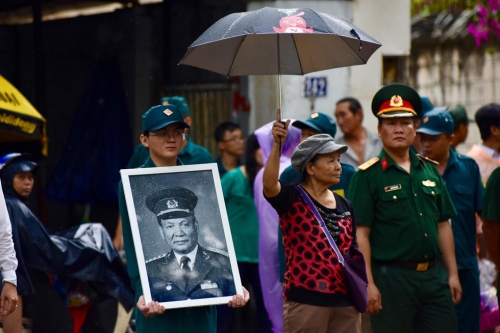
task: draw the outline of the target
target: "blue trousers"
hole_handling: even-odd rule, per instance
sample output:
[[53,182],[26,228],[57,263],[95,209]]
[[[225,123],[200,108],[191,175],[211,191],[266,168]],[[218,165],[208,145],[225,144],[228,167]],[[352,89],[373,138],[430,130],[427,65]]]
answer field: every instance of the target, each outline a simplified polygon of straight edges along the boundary
[[474,269],[458,270],[462,291],[462,300],[455,308],[458,320],[458,333],[474,333],[479,332],[480,322],[479,324],[480,316],[480,295],[479,268]]

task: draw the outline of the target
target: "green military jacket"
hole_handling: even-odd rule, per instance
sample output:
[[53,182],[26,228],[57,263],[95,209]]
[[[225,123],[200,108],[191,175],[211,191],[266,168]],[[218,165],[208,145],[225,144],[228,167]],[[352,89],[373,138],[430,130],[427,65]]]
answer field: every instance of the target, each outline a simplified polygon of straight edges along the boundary
[[[214,306],[205,306],[203,307],[197,307],[166,310],[164,314],[151,317],[145,317],[141,312],[136,309],[136,324],[138,333],[162,333],[166,332],[173,333],[216,333],[217,320],[216,309]],[[118,191],[119,207],[122,220],[123,237],[128,271],[135,292],[136,302],[143,293],[141,285],[137,260],[131,229],[122,182],[120,182]],[[148,156],[142,168],[156,167]]]
[[410,173],[399,167],[383,148],[378,157],[364,163],[352,178],[349,190],[349,197],[354,207],[357,223],[371,228],[370,239],[372,258],[376,260],[393,260],[419,262],[429,261],[442,254],[438,244],[438,223],[446,221],[455,216],[456,212],[440,175],[435,165],[410,151],[411,162]]

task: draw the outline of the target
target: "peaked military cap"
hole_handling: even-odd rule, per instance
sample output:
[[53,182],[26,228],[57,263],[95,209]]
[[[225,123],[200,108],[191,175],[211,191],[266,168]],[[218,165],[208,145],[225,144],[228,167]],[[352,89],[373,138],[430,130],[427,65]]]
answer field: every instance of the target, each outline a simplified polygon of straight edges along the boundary
[[335,137],[337,130],[337,126],[334,120],[329,116],[323,113],[315,112],[309,116],[309,118],[304,121],[297,120],[292,123],[292,126],[302,129],[307,129],[309,128],[321,133],[329,134],[333,137]]
[[452,116],[447,112],[438,110],[434,110],[426,113],[423,117],[420,126],[417,130],[417,133],[422,133],[430,135],[439,135],[443,133],[448,134],[454,134],[454,122]]
[[421,96],[422,108],[421,116],[424,117],[428,112],[435,111],[446,111],[448,108],[448,106],[436,106],[433,101],[429,97],[425,96]]
[[403,84],[395,83],[383,87],[374,96],[371,104],[372,112],[376,117],[381,118],[412,117],[420,117],[422,106],[419,94],[411,87]]
[[159,218],[163,219],[184,217],[194,214],[194,209],[197,204],[198,198],[195,193],[188,189],[180,187],[168,187],[163,189],[153,192],[146,197],[145,203],[147,208]]
[[149,131],[154,131],[159,130],[173,123],[177,123],[184,128],[191,128],[188,124],[184,122],[184,118],[182,114],[176,106],[170,104],[165,106],[161,105],[154,106],[152,107],[142,115],[142,132],[143,134]]
[[167,97],[163,97],[161,100],[160,104],[163,105],[174,105],[177,107],[184,117],[190,116],[190,109],[188,105],[187,101],[184,97],[180,96],[171,96]]

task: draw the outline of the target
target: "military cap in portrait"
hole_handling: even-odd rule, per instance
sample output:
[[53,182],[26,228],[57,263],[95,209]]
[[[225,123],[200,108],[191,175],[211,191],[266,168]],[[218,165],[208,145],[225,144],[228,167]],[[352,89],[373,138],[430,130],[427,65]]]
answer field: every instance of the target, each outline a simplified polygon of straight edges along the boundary
[[422,106],[419,94],[411,87],[403,84],[395,83],[382,87],[375,95],[371,103],[372,112],[376,117],[381,118],[412,117],[420,117]]
[[185,217],[185,216],[194,215],[194,208],[197,206],[198,198],[195,193],[188,189],[180,187],[168,187],[157,191],[153,192],[147,196],[145,202],[147,208],[155,214],[158,218],[163,219]]

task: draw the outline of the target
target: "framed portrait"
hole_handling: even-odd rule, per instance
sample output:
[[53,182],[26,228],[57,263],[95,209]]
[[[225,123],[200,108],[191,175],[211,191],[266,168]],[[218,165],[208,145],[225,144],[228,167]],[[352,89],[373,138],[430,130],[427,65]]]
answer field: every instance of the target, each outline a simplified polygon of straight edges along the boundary
[[139,269],[142,288],[146,303],[158,300],[166,309],[219,304],[225,304],[236,294],[243,294],[235,253],[231,236],[217,165],[216,163],[197,165],[131,169],[120,170]]

